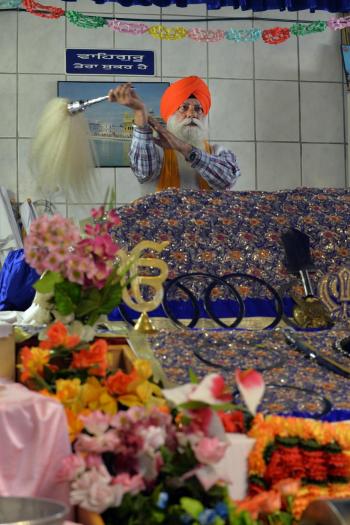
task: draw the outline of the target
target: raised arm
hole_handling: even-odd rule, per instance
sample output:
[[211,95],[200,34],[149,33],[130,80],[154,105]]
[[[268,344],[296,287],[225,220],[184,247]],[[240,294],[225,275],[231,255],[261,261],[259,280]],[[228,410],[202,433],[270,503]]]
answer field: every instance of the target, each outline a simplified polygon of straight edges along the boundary
[[158,178],[160,173],[163,159],[163,151],[154,143],[152,129],[148,124],[148,113],[147,108],[143,101],[136,93],[131,83],[125,83],[109,91],[109,101],[118,103],[127,107],[134,111],[134,126],[133,135],[129,154],[131,169],[139,181],[141,183]]

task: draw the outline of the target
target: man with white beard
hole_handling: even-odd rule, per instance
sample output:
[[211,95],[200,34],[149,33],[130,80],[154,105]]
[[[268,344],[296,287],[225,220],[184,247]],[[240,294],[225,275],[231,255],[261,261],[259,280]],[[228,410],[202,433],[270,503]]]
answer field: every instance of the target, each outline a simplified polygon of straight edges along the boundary
[[120,85],[109,92],[109,100],[126,106],[134,110],[134,131],[129,155],[132,170],[140,183],[157,181],[156,191],[172,187],[181,188],[227,190],[232,189],[240,172],[234,153],[218,145],[208,145],[208,113],[211,103],[209,88],[199,77],[191,76],[174,82],[164,93],[160,105],[161,115],[166,124],[166,128],[149,115],[145,104],[138,96],[130,83]]

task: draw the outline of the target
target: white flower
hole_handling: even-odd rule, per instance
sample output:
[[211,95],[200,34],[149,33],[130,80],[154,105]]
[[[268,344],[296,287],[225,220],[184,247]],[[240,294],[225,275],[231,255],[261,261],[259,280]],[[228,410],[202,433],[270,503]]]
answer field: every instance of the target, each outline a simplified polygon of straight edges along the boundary
[[140,434],[144,440],[143,447],[145,451],[154,451],[159,449],[165,442],[166,437],[165,428],[160,428],[152,425],[148,427],[141,430]]
[[107,507],[120,505],[123,495],[123,489],[119,486],[111,484],[112,479],[104,465],[102,465],[97,468],[93,468],[89,471],[84,472],[79,478],[72,483],[72,488],[70,498],[72,505],[79,505],[83,508],[95,512],[100,513],[109,508]]
[[85,325],[79,321],[76,320],[71,323],[69,327],[69,331],[70,335],[78,335],[82,341],[88,342],[93,340],[96,334],[94,327],[87,325]]

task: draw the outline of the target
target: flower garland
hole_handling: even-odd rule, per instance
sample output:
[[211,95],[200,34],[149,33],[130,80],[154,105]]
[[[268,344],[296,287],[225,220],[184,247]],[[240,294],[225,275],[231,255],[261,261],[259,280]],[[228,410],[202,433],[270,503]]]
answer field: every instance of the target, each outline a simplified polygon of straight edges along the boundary
[[[187,29],[181,26],[167,27],[161,24],[150,26],[144,23],[128,22],[116,19],[111,20],[100,16],[89,16],[73,11],[65,11],[61,8],[50,6],[46,6],[33,0],[23,0],[23,7],[30,13],[40,17],[54,19],[65,15],[69,22],[83,28],[98,28],[106,25],[114,31],[138,35],[147,33],[154,38],[164,40],[179,40],[187,37],[195,41],[211,43],[218,42],[224,39],[236,42],[255,42],[261,37],[265,43],[273,45],[280,44],[289,39],[291,34],[297,37],[325,31],[327,27],[332,30],[339,30],[350,26],[350,17],[331,18],[328,22],[320,21],[311,22],[306,24],[294,24],[289,28],[276,27],[262,30],[258,28],[244,29],[237,29],[231,28],[225,31],[218,29],[207,30],[200,28],[193,28]],[[0,0],[0,9],[5,6],[18,7],[22,0]]]
[[23,0],[23,7],[29,12],[34,15],[42,18],[55,19],[60,17],[64,15],[65,13],[64,9],[58,7],[52,6],[47,6],[33,0]]
[[303,511],[312,500],[321,497],[350,497],[350,438],[349,425],[345,423],[329,423],[300,418],[286,418],[278,416],[269,416],[265,418],[259,413],[254,420],[249,436],[255,438],[256,442],[249,457],[249,477],[251,494],[273,487],[277,483],[289,478],[300,480],[302,485],[296,494],[292,506],[292,511],[295,518],[299,519]]
[[75,25],[79,27],[88,28],[97,28],[102,27],[106,24],[106,20],[102,17],[96,16],[91,16],[85,15],[75,11],[67,11],[66,16],[68,20]]

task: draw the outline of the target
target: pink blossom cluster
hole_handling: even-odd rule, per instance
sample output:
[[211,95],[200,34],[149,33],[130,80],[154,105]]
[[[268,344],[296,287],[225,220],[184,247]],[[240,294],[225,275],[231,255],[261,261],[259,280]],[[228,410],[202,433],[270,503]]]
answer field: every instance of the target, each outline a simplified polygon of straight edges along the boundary
[[101,207],[92,211],[91,215],[96,220],[95,224],[88,224],[85,228],[85,239],[81,236],[78,228],[69,220],[57,214],[50,217],[44,215],[33,222],[29,233],[24,242],[26,261],[41,274],[45,271],[57,272],[64,278],[87,287],[103,288],[115,264],[115,257],[118,250],[118,246],[113,241],[109,233],[110,228],[120,224],[120,218],[113,209],[105,216],[105,209]]
[[[84,432],[79,435],[74,446],[75,453],[66,458],[60,473],[60,478],[71,481],[71,503],[92,511],[101,513],[109,507],[118,507],[122,502],[124,494],[134,495],[154,486],[164,464],[161,448],[165,447],[172,453],[183,452],[185,446],[190,445],[194,455],[194,461],[181,481],[196,475],[206,490],[218,481],[218,477],[214,472],[213,465],[222,459],[226,451],[227,443],[206,431],[208,414],[205,414],[205,422],[201,428],[197,421],[195,433],[190,425],[185,424],[178,427],[170,414],[156,408],[132,407],[113,416],[107,415],[97,411],[87,416],[80,416],[85,425]],[[108,464],[104,464],[103,455],[110,452]]]

